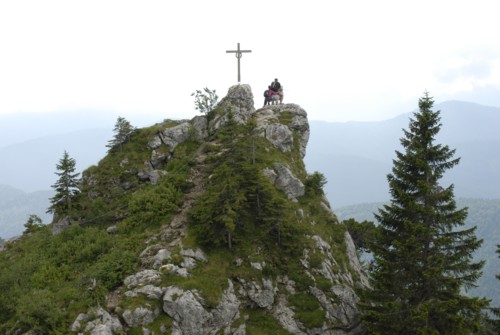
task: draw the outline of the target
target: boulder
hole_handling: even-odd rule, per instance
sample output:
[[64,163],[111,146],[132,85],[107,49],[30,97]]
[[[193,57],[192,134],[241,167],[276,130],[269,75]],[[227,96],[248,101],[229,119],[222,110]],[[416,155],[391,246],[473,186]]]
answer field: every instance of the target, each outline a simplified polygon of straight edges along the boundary
[[140,286],[144,286],[148,284],[154,284],[161,281],[161,276],[160,272],[156,270],[146,269],[128,277],[124,279],[124,284],[130,289]]
[[305,194],[305,187],[303,183],[299,179],[295,177],[289,169],[283,165],[279,163],[274,163],[273,166],[277,173],[277,177],[275,183],[276,187],[281,190],[285,192],[285,193],[289,199],[294,199]]
[[283,152],[289,152],[292,150],[293,142],[293,134],[291,130],[285,125],[281,124],[271,124],[263,127],[263,131],[259,133],[273,144],[277,148]]
[[132,311],[127,309],[123,312],[122,317],[129,327],[134,327],[140,325],[146,325],[152,323],[156,317],[159,313],[159,311],[155,312],[145,307],[140,306]]
[[196,291],[184,290],[174,286],[171,286],[166,289],[163,299],[163,311],[173,319],[173,327],[179,331],[179,334],[202,335],[207,334],[207,329],[206,325],[208,321],[212,319],[212,315],[206,311],[203,305],[203,301]]
[[208,126],[211,132],[215,131],[225,125],[229,119],[229,114],[231,113],[235,122],[242,124],[246,123],[247,121],[255,111],[253,98],[253,94],[251,88],[248,84],[244,84],[240,85],[235,85],[229,88],[228,93],[220,102],[216,108],[219,112],[213,117]]
[[270,308],[274,302],[275,296],[275,288],[274,288],[271,280],[262,279],[262,288],[258,283],[254,281],[246,284],[245,287],[248,297],[254,302],[261,308]]
[[185,141],[189,138],[190,134],[191,125],[188,121],[178,125],[170,128],[167,128],[160,133],[159,135],[163,143],[169,147],[170,152],[174,152],[173,151],[177,145]]

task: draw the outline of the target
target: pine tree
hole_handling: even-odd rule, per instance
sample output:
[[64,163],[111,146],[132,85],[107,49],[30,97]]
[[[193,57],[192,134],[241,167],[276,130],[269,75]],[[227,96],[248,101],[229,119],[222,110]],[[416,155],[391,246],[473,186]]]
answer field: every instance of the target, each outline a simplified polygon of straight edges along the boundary
[[113,130],[115,134],[113,139],[109,141],[107,147],[111,149],[118,147],[122,150],[122,145],[126,143],[130,139],[130,135],[132,134],[135,129],[126,119],[122,117],[118,117]]
[[28,234],[33,233],[37,231],[44,226],[41,218],[35,214],[31,214],[28,219],[26,223],[24,224],[25,230],[22,234]]
[[59,172],[54,173],[60,177],[52,186],[57,193],[50,199],[51,205],[47,212],[52,213],[56,213],[60,215],[67,215],[71,209],[71,202],[75,195],[79,192],[78,183],[78,179],[79,173],[74,173],[76,168],[76,160],[70,157],[67,151],[64,151],[63,157],[59,161],[56,167]]
[[[493,325],[495,330],[500,334],[500,307],[493,307],[495,308],[491,308],[491,310],[496,317],[496,320],[493,320]],[[498,254],[498,258],[500,258],[500,243],[497,247],[496,253]],[[496,277],[499,281],[500,279],[500,274],[497,274]]]
[[392,202],[380,209],[376,217],[380,224],[376,244],[373,249],[376,264],[371,275],[372,290],[367,293],[364,301],[360,306],[363,311],[363,320],[369,333],[378,334],[472,334],[480,328],[481,310],[487,306],[487,300],[464,295],[462,289],[474,288],[484,262],[473,263],[472,256],[483,242],[475,237],[475,228],[459,230],[467,215],[467,208],[457,209],[452,185],[444,188],[438,184],[445,171],[459,164],[459,158],[453,159],[455,151],[446,146],[433,143],[441,127],[439,112],[432,111],[434,102],[427,92],[419,100],[419,110],[410,121],[409,130],[404,130],[404,137],[400,140],[405,152],[397,151],[392,172],[388,177]]

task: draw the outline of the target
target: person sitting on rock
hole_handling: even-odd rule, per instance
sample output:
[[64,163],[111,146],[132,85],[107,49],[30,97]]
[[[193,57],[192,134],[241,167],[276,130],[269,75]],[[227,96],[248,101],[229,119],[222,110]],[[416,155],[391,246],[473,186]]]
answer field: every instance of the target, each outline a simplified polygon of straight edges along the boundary
[[270,87],[273,91],[278,92],[281,88],[281,84],[279,82],[277,78],[275,78],[275,80],[271,83]]
[[270,85],[269,87],[268,85],[268,89],[264,92],[265,101],[264,99],[264,107],[269,104],[270,105],[272,98],[273,95],[278,94],[278,92],[273,90]]

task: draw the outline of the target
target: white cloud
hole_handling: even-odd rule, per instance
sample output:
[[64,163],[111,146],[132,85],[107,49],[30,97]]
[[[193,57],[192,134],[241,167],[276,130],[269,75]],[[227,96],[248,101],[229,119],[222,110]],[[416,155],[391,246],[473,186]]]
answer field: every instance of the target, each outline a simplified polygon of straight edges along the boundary
[[[500,25],[496,17],[496,4],[492,1],[424,1],[413,3],[391,0],[372,1],[364,0],[346,2],[316,1],[213,1],[191,0],[179,2],[155,1],[32,1],[20,0],[0,3],[0,42],[3,50],[0,56],[0,113],[88,108],[158,113],[160,117],[187,118],[195,115],[191,94],[194,90],[207,86],[224,95],[229,87],[236,83],[236,58],[224,51],[235,48],[238,41],[243,49],[251,49],[253,53],[242,55],[242,81],[253,86],[256,107],[262,103],[261,91],[277,76],[286,88],[286,101],[302,105],[313,119],[340,120],[368,120],[384,118],[405,112],[409,102],[416,106],[418,98],[426,88],[439,100],[440,95],[456,95],[480,86],[498,87],[500,80],[499,58],[493,51],[500,43],[495,35]],[[463,50],[476,50],[467,55]]]

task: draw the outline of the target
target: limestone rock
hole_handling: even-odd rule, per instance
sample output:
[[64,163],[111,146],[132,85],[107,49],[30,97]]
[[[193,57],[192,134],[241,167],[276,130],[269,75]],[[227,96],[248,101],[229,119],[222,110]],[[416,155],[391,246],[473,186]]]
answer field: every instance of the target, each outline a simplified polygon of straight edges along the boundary
[[108,227],[106,230],[108,234],[116,234],[118,231],[118,227],[115,225],[111,225],[113,226]]
[[196,133],[196,136],[198,140],[202,140],[206,138],[208,134],[207,130],[208,126],[207,118],[204,116],[195,116],[192,120],[192,125]]
[[216,309],[212,310],[213,320],[213,325],[212,330],[215,331],[230,326],[233,322],[239,318],[239,314],[240,302],[236,296],[234,291],[234,287],[232,281],[228,279],[228,288],[224,292],[220,301]]
[[124,284],[130,289],[140,286],[144,286],[148,284],[155,284],[161,280],[161,276],[159,271],[155,270],[148,269],[139,272],[124,279]]
[[189,138],[189,134],[191,126],[189,122],[186,122],[170,128],[167,128],[160,133],[160,137],[163,143],[167,145],[172,153],[173,149],[174,150],[177,145],[185,141]]
[[153,258],[153,266],[156,270],[157,269],[163,264],[165,260],[170,260],[171,258],[171,253],[169,250],[165,249],[160,249],[157,253]]
[[254,111],[255,111],[252,90],[248,84],[244,84],[240,85],[236,85],[229,88],[227,96],[222,99],[216,108],[221,112],[210,121],[209,126],[210,131],[215,131],[223,126],[227,123],[229,114],[231,113],[235,122],[243,124],[249,119]]
[[177,330],[179,334],[202,335],[207,334],[206,329],[206,323],[213,317],[210,313],[206,311],[203,306],[201,297],[197,293],[196,291],[185,291],[175,286],[171,286],[167,288],[163,298],[163,311],[173,319],[173,327]]
[[294,199],[305,194],[305,187],[303,183],[296,177],[292,173],[288,168],[283,165],[279,163],[274,163],[273,166],[277,173],[277,178],[275,182],[277,188],[283,190],[289,199]]
[[358,259],[354,243],[350,234],[346,230],[344,237],[346,248],[346,253],[349,263],[351,267],[358,275],[360,279],[361,285],[366,286],[364,287],[369,287],[369,282],[367,277]]
[[201,262],[206,262],[208,261],[206,256],[201,249],[191,250],[193,249],[183,249],[180,251],[180,255],[189,257]]
[[92,321],[88,322],[85,328],[85,333],[89,333],[93,335],[104,335],[118,333],[123,331],[123,327],[118,318],[110,315],[107,311],[100,307],[91,314],[96,314],[96,318]]
[[71,221],[68,215],[56,221],[52,224],[52,233],[54,234],[58,234],[60,233],[71,225]]
[[[259,128],[263,130],[259,135],[266,138],[283,151],[288,151],[289,146],[294,141],[288,136],[294,132],[298,135],[298,141],[299,151],[302,158],[305,157],[306,149],[310,133],[310,129],[306,111],[296,104],[286,104],[280,105],[271,106],[261,109],[256,112],[256,118]],[[280,122],[280,117],[284,112],[292,116],[291,120],[285,124]],[[286,127],[288,131],[284,130],[281,126]]]
[[128,309],[123,312],[122,317],[129,327],[134,327],[140,325],[146,325],[152,323],[159,311],[155,312],[145,307],[140,306],[132,311]]
[[272,125],[267,125],[262,129],[264,129],[263,136],[268,140],[276,147],[283,152],[289,152],[292,150],[293,142],[293,134],[291,130],[285,125],[279,124],[270,124]]
[[165,290],[160,287],[149,284],[147,285],[133,289],[133,290],[125,292],[124,296],[132,297],[136,297],[139,293],[144,295],[149,299],[155,300],[159,300],[162,296]]
[[307,334],[300,329],[298,324],[294,317],[294,312],[287,306],[287,302],[285,296],[280,295],[278,302],[272,311],[273,315],[283,328],[292,334],[297,335],[303,335]]
[[274,288],[271,280],[262,279],[262,288],[258,283],[254,281],[250,282],[251,283],[246,284],[246,288],[247,292],[249,298],[254,302],[261,308],[267,308],[271,307],[274,302],[275,296],[275,288]]
[[80,313],[70,327],[70,331],[75,332],[79,330],[82,326],[89,318],[89,316],[88,315],[84,313]]

